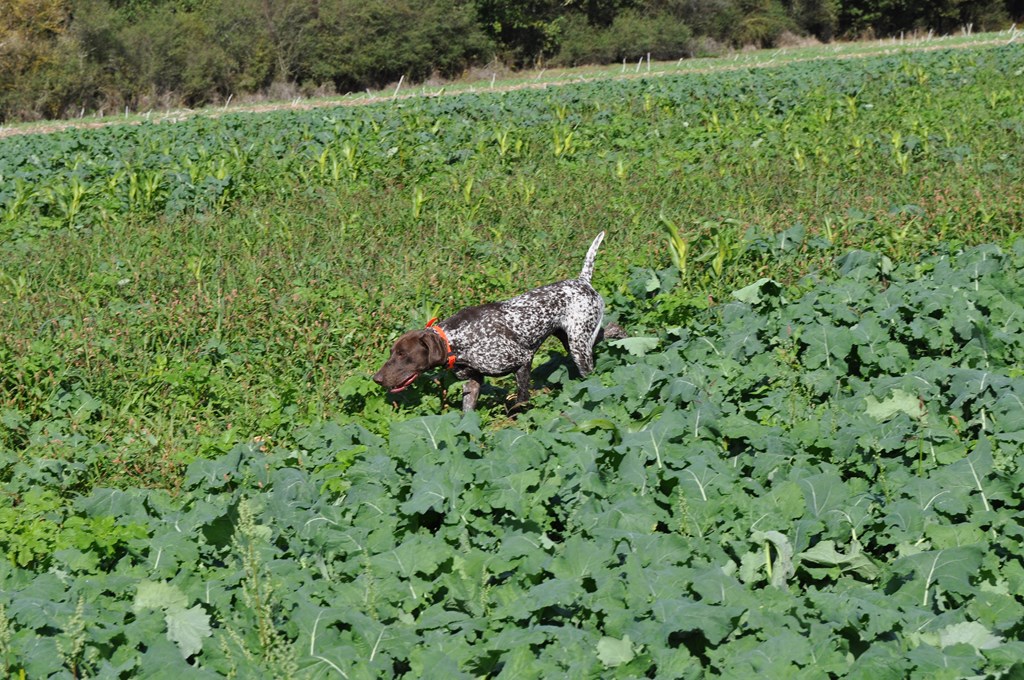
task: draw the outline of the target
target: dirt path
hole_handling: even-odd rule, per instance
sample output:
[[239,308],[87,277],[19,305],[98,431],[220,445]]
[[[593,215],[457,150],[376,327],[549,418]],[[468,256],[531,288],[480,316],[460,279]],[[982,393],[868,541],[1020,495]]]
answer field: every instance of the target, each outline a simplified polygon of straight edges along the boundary
[[[63,120],[0,126],[0,139],[19,135],[52,133],[72,129],[87,129],[118,125],[140,125],[146,123],[175,123],[199,116],[215,117],[233,113],[258,113],[282,110],[301,110],[345,106],[358,106],[417,97],[441,96],[483,92],[499,92],[526,89],[539,89],[604,80],[662,77],[686,74],[758,68],[780,67],[788,64],[811,61],[867,58],[910,51],[983,48],[1009,44],[1024,36],[1024,32],[1012,29],[991,38],[968,40],[956,37],[932,38],[904,42],[891,40],[823,45],[812,48],[799,48],[764,50],[711,59],[626,65],[621,72],[614,72],[613,67],[543,70],[514,80],[496,84],[484,78],[471,82],[458,81],[439,86],[410,88],[404,93],[397,87],[391,96],[384,92],[353,96],[269,102],[244,103],[226,106],[162,111],[100,118],[96,120]],[[802,52],[810,52],[809,56],[790,56]]]

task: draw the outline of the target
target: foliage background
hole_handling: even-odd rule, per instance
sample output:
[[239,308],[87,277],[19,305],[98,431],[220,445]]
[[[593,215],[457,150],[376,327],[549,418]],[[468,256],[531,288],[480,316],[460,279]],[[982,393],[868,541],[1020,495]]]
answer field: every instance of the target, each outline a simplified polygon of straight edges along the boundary
[[716,54],[748,45],[769,47],[806,38],[827,41],[837,37],[887,36],[917,30],[949,33],[969,27],[975,30],[1003,29],[1024,12],[1023,0],[941,0],[935,3],[892,0],[535,0],[528,2],[502,0],[283,0],[4,0],[8,8],[0,17],[0,122],[70,117],[89,112],[139,111],[180,106],[197,106],[252,95],[280,98],[378,88],[403,78],[415,82],[435,77],[450,79],[484,64],[512,67],[634,61],[649,54],[657,60]]

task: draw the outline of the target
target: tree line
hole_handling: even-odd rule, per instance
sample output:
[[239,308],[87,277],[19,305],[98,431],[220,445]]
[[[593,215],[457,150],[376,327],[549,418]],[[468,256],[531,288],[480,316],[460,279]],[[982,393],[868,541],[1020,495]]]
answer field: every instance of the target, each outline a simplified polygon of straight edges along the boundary
[[77,116],[85,112],[140,110],[219,103],[235,96],[256,95],[278,98],[340,93],[382,87],[402,78],[417,83],[433,77],[449,79],[483,64],[508,68],[609,63],[650,55],[654,60],[706,56],[749,45],[767,47],[807,40],[888,36],[909,31],[954,32],[970,26],[974,31],[1003,29],[1024,13],[1024,0],[3,0],[8,8],[0,13],[0,122]]

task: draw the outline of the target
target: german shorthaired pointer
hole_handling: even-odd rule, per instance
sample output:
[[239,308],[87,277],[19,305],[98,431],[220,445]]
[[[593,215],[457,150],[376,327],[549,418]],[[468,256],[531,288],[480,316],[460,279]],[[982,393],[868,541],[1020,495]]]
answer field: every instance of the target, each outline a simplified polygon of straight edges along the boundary
[[604,303],[590,283],[597,251],[604,237],[602,231],[591,244],[579,277],[536,288],[509,300],[466,308],[439,322],[431,320],[426,329],[408,332],[397,340],[386,363],[373,377],[374,381],[393,392],[404,390],[424,371],[441,366],[453,368],[457,377],[466,380],[463,395],[463,410],[468,412],[475,408],[485,376],[502,376],[515,372],[517,387],[517,405],[528,401],[532,358],[544,340],[553,334],[560,339],[583,377],[593,371],[593,348],[601,333]]

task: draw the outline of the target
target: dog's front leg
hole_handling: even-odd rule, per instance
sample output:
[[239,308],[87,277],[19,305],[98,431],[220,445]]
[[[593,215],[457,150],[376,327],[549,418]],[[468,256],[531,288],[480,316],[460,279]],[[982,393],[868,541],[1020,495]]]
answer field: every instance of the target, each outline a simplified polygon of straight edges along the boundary
[[484,379],[483,375],[474,371],[468,375],[463,388],[463,412],[469,412],[475,409]]
[[531,364],[529,360],[528,362],[516,370],[515,374],[517,387],[517,400],[515,407],[525,405],[530,399],[530,386]]

